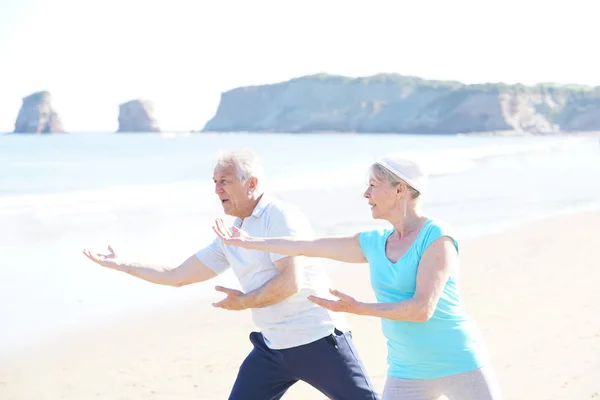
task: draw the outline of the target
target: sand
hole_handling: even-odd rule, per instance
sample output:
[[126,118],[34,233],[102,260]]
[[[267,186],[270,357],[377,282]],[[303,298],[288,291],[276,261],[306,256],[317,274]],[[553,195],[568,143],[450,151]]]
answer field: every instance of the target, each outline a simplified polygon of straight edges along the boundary
[[[467,309],[484,332],[506,400],[571,400],[600,398],[600,264],[597,252],[600,247],[600,213],[587,213],[535,222],[508,232],[467,240],[462,247],[462,287]],[[237,312],[214,309],[207,302],[131,317],[112,325],[78,333],[14,358],[0,360],[0,400],[164,399],[226,399],[239,365],[250,349],[248,335],[253,328],[248,311]],[[386,375],[385,344],[377,318],[349,316],[357,346],[378,389],[382,390]],[[329,268],[336,287],[362,300],[372,300],[366,265],[331,264]],[[292,387],[283,399],[322,399],[326,398],[308,385],[300,383]]]

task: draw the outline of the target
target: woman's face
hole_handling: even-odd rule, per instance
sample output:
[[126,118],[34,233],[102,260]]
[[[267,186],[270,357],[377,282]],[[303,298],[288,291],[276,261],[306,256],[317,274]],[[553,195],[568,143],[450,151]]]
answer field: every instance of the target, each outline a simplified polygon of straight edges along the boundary
[[388,182],[379,181],[373,178],[369,179],[369,184],[363,196],[368,199],[368,202],[371,207],[372,217],[376,219],[385,219],[390,213],[396,204],[397,202],[397,186],[393,186]]

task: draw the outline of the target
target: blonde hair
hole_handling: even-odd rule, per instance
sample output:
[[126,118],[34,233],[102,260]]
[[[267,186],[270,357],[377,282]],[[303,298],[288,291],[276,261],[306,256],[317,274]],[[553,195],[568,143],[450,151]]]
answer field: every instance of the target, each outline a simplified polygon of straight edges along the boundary
[[392,172],[378,163],[375,163],[370,166],[369,171],[370,178],[376,181],[388,183],[392,187],[396,186],[402,183],[404,183],[407,187],[412,199],[416,199],[420,197],[420,192],[411,186]]

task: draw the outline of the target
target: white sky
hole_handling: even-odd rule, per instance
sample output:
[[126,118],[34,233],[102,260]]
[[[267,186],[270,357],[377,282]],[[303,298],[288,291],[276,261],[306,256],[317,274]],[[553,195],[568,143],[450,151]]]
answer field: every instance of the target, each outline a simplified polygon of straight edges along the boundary
[[79,0],[0,0],[0,131],[12,131],[22,97],[35,91],[48,89],[68,131],[114,131],[117,126],[118,104],[133,98],[143,97],[154,101],[159,125],[165,130],[201,129],[214,114],[222,92],[238,86],[269,83],[318,72],[357,76],[394,72],[434,79],[452,79],[470,83],[490,81],[533,83],[542,82],[577,83],[600,85],[598,6],[594,0],[502,0],[415,0],[411,1],[263,0],[168,0],[105,0],[98,2]]

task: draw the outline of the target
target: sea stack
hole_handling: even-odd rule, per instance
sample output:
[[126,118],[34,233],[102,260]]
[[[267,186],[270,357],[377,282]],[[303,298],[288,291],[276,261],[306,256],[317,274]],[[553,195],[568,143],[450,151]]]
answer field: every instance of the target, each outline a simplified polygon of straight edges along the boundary
[[154,105],[150,100],[135,99],[122,104],[119,107],[119,115],[118,119],[119,123],[118,132],[122,133],[127,132],[160,132],[160,129],[154,115]]
[[51,105],[51,94],[47,91],[40,91],[27,96],[23,98],[23,103],[16,119],[14,133],[23,133],[44,134],[61,133],[65,132],[62,122],[58,114]]

